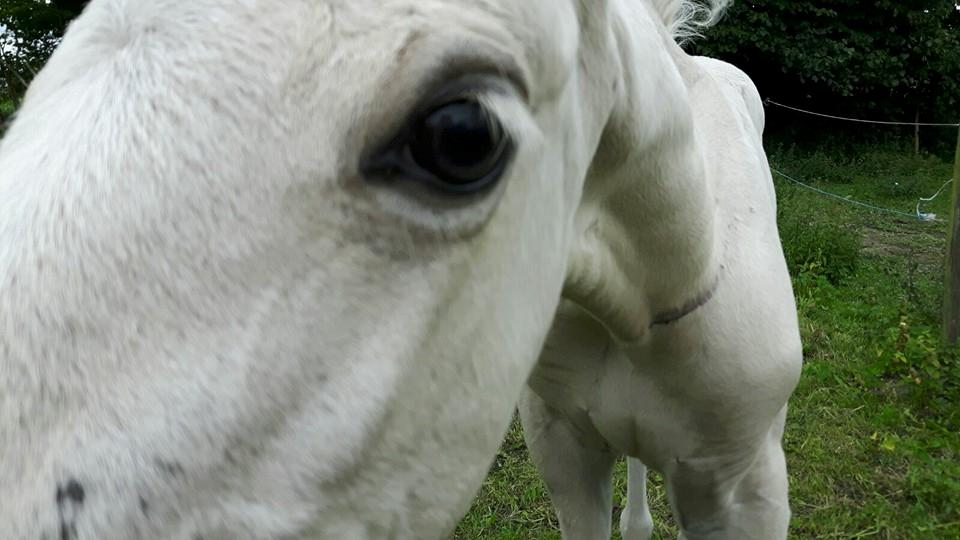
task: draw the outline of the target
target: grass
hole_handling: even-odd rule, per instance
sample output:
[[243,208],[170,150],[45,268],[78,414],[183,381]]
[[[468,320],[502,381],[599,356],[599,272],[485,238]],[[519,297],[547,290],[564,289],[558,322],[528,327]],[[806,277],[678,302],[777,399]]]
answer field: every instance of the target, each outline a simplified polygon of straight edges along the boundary
[[[792,539],[960,539],[960,367],[954,354],[937,349],[946,226],[945,222],[924,222],[863,210],[778,181],[781,231],[794,279],[806,356],[802,379],[792,400],[785,443],[791,479]],[[771,150],[771,162],[781,170],[830,191],[881,206],[912,212],[919,197],[932,195],[951,174],[951,163],[896,148],[872,149],[848,156],[783,147]],[[454,539],[560,539],[557,524],[546,492],[528,458],[519,426],[515,421],[473,507],[454,534]],[[657,527],[655,538],[677,538],[660,478],[651,474],[651,505]],[[625,466],[620,462],[615,475],[615,521],[624,502]],[[948,216],[948,192],[923,210]]]

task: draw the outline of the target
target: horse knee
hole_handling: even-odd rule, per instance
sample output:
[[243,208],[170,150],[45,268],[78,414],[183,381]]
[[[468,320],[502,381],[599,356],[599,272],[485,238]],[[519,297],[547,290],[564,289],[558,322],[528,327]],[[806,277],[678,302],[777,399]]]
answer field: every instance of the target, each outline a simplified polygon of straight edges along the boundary
[[741,466],[732,461],[712,470],[702,467],[681,465],[668,481],[674,512],[684,540],[777,540],[786,538],[790,515],[787,490],[787,474],[782,450],[779,443],[764,446],[749,463]]

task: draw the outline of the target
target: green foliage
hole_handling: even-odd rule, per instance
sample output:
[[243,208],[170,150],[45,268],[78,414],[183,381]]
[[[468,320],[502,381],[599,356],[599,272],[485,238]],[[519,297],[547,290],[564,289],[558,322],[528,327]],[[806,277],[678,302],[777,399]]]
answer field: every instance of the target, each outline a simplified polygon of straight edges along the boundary
[[13,115],[17,108],[16,103],[10,100],[0,101],[0,122],[1,122]]
[[886,340],[876,350],[878,361],[874,366],[874,372],[880,376],[899,380],[916,403],[926,408],[939,411],[960,429],[960,414],[950,414],[954,406],[952,399],[960,395],[960,360],[956,351],[944,350],[940,345],[938,329],[916,321],[906,312],[901,315],[898,325],[887,330]]
[[732,61],[753,77],[764,95],[797,103],[816,103],[818,109],[840,113],[855,113],[909,120],[918,112],[923,116],[955,121],[960,97],[960,14],[951,0],[884,0],[868,3],[845,0],[764,0],[736,2],[721,24],[696,45],[696,52]]
[[17,106],[15,102],[8,100],[5,101],[0,98],[0,137],[5,133],[7,125],[17,108]]
[[801,218],[792,218],[785,221],[781,226],[784,248],[789,268],[794,275],[806,274],[821,275],[831,283],[836,284],[856,271],[859,260],[860,248],[858,237],[849,231],[827,221],[811,222]]
[[782,244],[790,272],[795,276],[806,274],[822,276],[831,283],[838,284],[845,278],[855,272],[859,263],[861,246],[858,235],[831,220],[819,218],[811,219],[810,215],[816,215],[807,208],[804,200],[796,197],[796,189],[791,188],[778,191],[778,218]]
[[[835,135],[818,135],[815,141],[810,141],[805,144],[796,144],[794,137],[777,136],[778,140],[787,140],[786,144],[771,143],[769,136],[767,145],[780,162],[793,174],[807,182],[820,183],[845,184],[868,189],[867,197],[879,194],[892,197],[907,196],[928,196],[933,194],[924,184],[929,178],[941,176],[944,181],[950,177],[950,169],[944,167],[944,160],[934,155],[925,153],[915,155],[911,146],[900,141],[866,144],[850,136]],[[956,133],[952,131],[953,143],[956,144]],[[952,149],[948,159],[953,158]]]
[[50,2],[39,0],[4,0],[0,5],[0,75],[0,101],[6,100],[17,101],[22,96],[33,77],[43,66],[59,42],[69,22],[80,13],[86,2],[79,0],[61,0]]

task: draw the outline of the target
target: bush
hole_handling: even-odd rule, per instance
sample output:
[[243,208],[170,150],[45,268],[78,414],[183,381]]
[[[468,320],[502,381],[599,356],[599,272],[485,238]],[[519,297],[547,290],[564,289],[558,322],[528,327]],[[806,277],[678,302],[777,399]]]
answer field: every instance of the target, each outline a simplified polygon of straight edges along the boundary
[[960,430],[958,414],[954,404],[960,396],[960,358],[957,351],[946,349],[939,344],[939,329],[916,322],[904,311],[897,327],[888,329],[885,346],[878,349],[879,364],[874,368],[882,376],[901,380],[905,384],[914,402],[940,418],[944,424]]
[[859,263],[861,246],[859,236],[837,224],[819,217],[813,212],[807,212],[793,199],[791,190],[781,190],[778,215],[780,235],[788,266],[792,275],[797,276],[802,273],[822,276],[835,285],[855,272]]
[[857,179],[850,174],[851,166],[853,159],[832,150],[822,149],[807,152],[799,150],[797,146],[792,145],[787,147],[778,147],[771,154],[777,156],[776,161],[788,163],[791,175],[814,184],[822,182],[837,184],[851,184]]
[[6,130],[7,125],[17,108],[16,103],[12,101],[0,101],[0,136],[2,136]]
[[788,168],[792,176],[812,184],[827,183],[853,186],[869,200],[879,195],[891,198],[913,198],[932,195],[930,190],[937,181],[943,182],[949,178],[949,171],[944,171],[944,161],[936,156],[925,153],[915,156],[913,149],[891,143],[884,145],[869,146],[848,143],[844,149],[833,147],[818,147],[812,150],[805,150],[794,143],[769,144],[772,163]]
[[11,101],[0,101],[0,122],[12,116],[16,109],[17,108],[15,102]]

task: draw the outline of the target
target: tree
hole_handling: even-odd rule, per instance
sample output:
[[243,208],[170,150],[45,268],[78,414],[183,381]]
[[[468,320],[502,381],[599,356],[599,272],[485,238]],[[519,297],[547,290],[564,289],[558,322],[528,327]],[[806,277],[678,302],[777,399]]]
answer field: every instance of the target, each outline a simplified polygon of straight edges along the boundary
[[915,113],[922,113],[924,117],[955,121],[960,100],[960,12],[953,0],[880,0],[870,3],[851,0],[764,0],[736,2],[722,23],[694,46],[696,52],[729,60],[744,69],[757,83],[763,95],[795,103],[815,103],[818,109],[830,112],[912,119]]
[[78,15],[86,4],[86,0],[56,0],[49,2],[38,0],[4,0],[0,6],[0,102],[8,101],[17,102],[24,92],[33,76],[44,64],[59,42],[69,22]]

